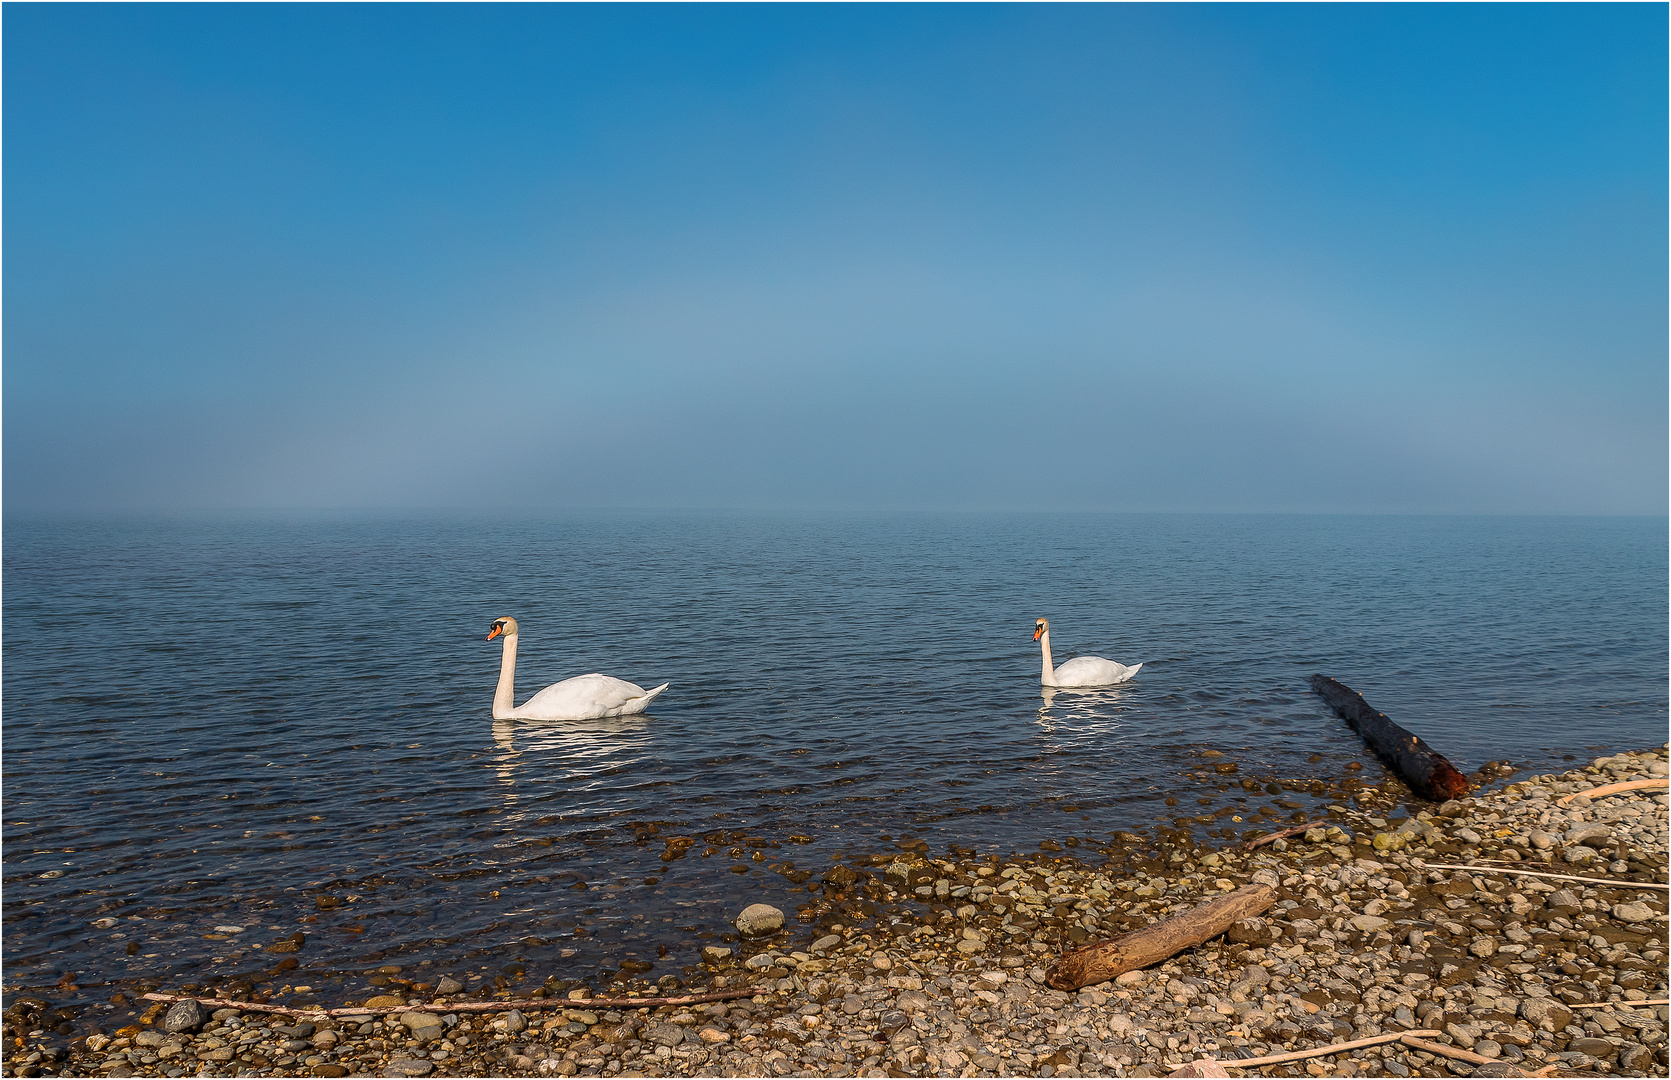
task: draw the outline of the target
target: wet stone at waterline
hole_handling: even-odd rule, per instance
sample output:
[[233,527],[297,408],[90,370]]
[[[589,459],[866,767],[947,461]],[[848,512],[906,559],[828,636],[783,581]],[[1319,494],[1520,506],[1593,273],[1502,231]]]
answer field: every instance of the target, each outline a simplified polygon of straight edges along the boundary
[[172,1033],[197,1031],[208,1019],[208,1012],[195,1000],[186,1000],[175,1003],[166,1011],[163,1024],[164,1031]]
[[756,937],[774,933],[783,927],[785,918],[783,911],[768,904],[758,903],[747,906],[737,917],[735,923],[738,932],[746,937]]

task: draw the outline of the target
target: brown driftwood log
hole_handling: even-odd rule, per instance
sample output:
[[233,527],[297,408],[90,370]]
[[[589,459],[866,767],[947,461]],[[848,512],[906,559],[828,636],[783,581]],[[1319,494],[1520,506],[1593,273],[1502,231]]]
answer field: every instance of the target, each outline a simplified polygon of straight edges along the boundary
[[745,987],[732,990],[680,996],[569,999],[557,998],[465,1002],[461,1001],[448,1002],[443,1005],[429,1004],[396,1006],[327,1008],[281,1006],[228,999],[219,999],[146,992],[142,999],[163,1002],[194,1000],[206,1008],[224,1008],[308,1017],[380,1015],[425,1011],[476,1012],[530,1011],[541,1009],[572,1008],[633,1009],[702,1003],[751,996],[770,992],[760,987]]
[[1440,801],[1456,798],[1467,791],[1468,783],[1464,775],[1446,759],[1415,735],[1370,706],[1361,695],[1330,677],[1319,674],[1311,676],[1310,685],[1352,726],[1377,754],[1401,775],[1419,795],[1431,800]]
[[1258,915],[1276,902],[1276,891],[1268,886],[1255,884],[1244,887],[1183,914],[1106,941],[1093,943],[1064,954],[1046,974],[1046,983],[1059,990],[1068,991],[1109,980],[1125,972],[1142,968],[1224,933],[1236,921]]

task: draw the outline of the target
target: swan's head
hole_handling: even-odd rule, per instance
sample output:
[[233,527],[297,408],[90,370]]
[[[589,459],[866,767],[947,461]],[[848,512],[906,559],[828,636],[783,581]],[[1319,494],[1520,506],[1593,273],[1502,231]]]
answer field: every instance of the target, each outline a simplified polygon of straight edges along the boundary
[[494,621],[485,640],[490,641],[501,635],[510,636],[516,635],[518,630],[516,621],[509,617],[503,617]]
[[1037,620],[1033,640],[1038,641],[1042,635],[1048,632],[1049,626],[1048,620],[1041,618]]

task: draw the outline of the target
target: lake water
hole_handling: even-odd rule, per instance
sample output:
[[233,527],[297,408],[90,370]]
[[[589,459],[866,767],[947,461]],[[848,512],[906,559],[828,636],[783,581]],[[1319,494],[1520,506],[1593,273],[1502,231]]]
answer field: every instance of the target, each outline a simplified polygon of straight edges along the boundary
[[[1470,772],[1491,758],[1546,772],[1574,757],[1664,743],[1667,733],[1667,521],[1660,519],[1063,515],[824,515],[597,513],[524,520],[285,517],[7,521],[4,550],[4,953],[8,988],[54,988],[54,999],[102,1002],[125,980],[309,985],[332,1005],[366,990],[362,974],[384,963],[490,977],[512,962],[542,976],[585,977],[634,956],[675,974],[748,901],[792,908],[808,897],[773,867],[821,868],[840,855],[916,839],[1001,852],[1058,838],[1154,828],[1209,747],[1258,780],[1334,776],[1351,760],[1380,775],[1358,738],[1306,688],[1314,671],[1338,677]],[[594,670],[669,689],[645,718],[540,724],[489,719],[501,648],[482,639],[501,614],[521,622],[518,701],[553,680]],[[1082,652],[1145,665],[1135,682],[1101,694],[1041,696],[1033,621],[1050,617],[1057,662]],[[257,944],[306,931],[297,969],[276,976]],[[683,858],[663,861],[665,836],[708,836]]]

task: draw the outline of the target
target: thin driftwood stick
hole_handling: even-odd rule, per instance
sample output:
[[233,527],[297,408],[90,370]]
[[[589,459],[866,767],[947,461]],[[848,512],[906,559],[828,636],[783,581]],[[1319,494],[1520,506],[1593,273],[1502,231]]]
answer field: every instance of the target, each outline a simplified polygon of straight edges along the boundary
[[[1355,1049],[1399,1040],[1402,1036],[1396,1032],[1347,1042],[1249,1059],[1225,1059],[1220,1063],[1230,1067],[1243,1068],[1270,1065],[1345,1052]],[[1438,1030],[1424,1030],[1409,1034],[1436,1036],[1443,1033]]]
[[1057,990],[1070,991],[1107,980],[1125,972],[1142,968],[1221,934],[1236,921],[1260,914],[1276,901],[1276,891],[1267,885],[1249,885],[1179,915],[1106,941],[1093,943],[1064,954],[1046,974],[1046,982]]
[[1595,885],[1611,887],[1625,887],[1666,890],[1671,892],[1671,885],[1660,883],[1638,882],[1616,879],[1604,879],[1538,872],[1510,868],[1469,864],[1458,865],[1422,863],[1418,861],[1417,865],[1424,869],[1466,870],[1579,882]]
[[657,1008],[663,1006],[701,1003],[755,995],[766,991],[759,986],[707,993],[672,997],[608,998],[570,999],[564,998],[509,1000],[486,1002],[449,1002],[441,1005],[431,1004],[372,1007],[349,1007],[332,1009],[280,1006],[227,999],[217,999],[155,993],[144,993],[143,999],[168,1002],[195,1000],[205,1007],[265,1012],[306,1017],[380,1015],[441,1009],[448,1012],[490,1012],[563,1008]]
[[1416,1037],[1418,1033],[1409,1032],[1401,1035],[1399,1041],[1415,1049],[1437,1055],[1449,1057],[1477,1065],[1490,1064],[1498,1060],[1481,1055],[1453,1046],[1435,1043]]
[[1584,791],[1574,792],[1559,797],[1556,801],[1558,805],[1564,805],[1581,796],[1592,799],[1627,791],[1661,787],[1671,788],[1671,778],[1656,778],[1654,779],[1622,782],[1605,785]]
[[[1408,1032],[1401,1035],[1399,1041],[1412,1048],[1433,1054],[1461,1060],[1474,1065],[1484,1065],[1498,1063],[1501,1059],[1489,1058],[1458,1047],[1427,1041],[1416,1036],[1434,1033],[1428,1032]],[[1516,1067],[1515,1074],[1527,1077],[1542,1077],[1550,1075],[1559,1065],[1548,1065],[1534,1072],[1527,1072]]]
[[1655,999],[1639,1001],[1609,1001],[1568,1005],[1568,1008],[1577,1009],[1621,1007],[1625,1008],[1648,1007],[1671,1004],[1671,999]]
[[1257,837],[1248,841],[1243,845],[1245,850],[1253,850],[1267,843],[1305,832],[1314,827],[1328,825],[1326,820],[1319,821],[1309,821]]
[[[1434,1032],[1406,1032],[1399,1037],[1399,1042],[1414,1050],[1420,1050],[1474,1065],[1497,1065],[1503,1058],[1490,1058],[1460,1047],[1448,1047],[1442,1043],[1431,1043],[1416,1035],[1434,1035]],[[1515,1067],[1511,1074],[1520,1077],[1546,1077],[1560,1066],[1556,1065],[1545,1065],[1534,1073]]]

